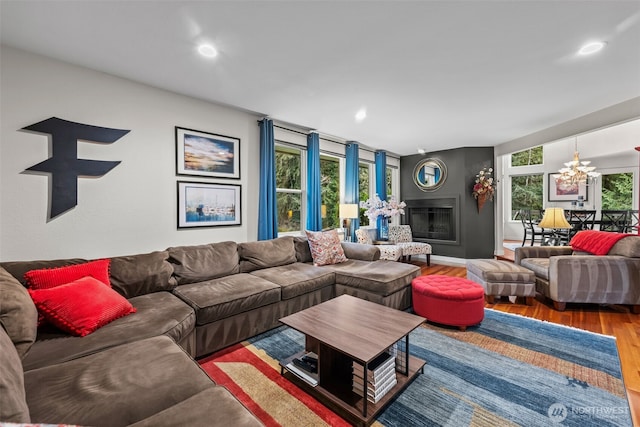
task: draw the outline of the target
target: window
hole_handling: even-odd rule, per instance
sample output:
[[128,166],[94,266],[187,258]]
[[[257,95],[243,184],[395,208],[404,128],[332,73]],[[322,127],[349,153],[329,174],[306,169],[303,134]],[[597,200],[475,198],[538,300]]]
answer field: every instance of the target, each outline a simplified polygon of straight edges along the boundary
[[514,168],[534,166],[531,168],[526,169],[527,174],[522,174],[523,170],[514,174],[515,170],[511,170],[511,205],[510,220],[520,220],[518,213],[521,209],[543,209],[543,190],[544,186],[543,161],[543,146],[537,146],[510,155],[510,166]]
[[333,157],[326,155],[320,155],[320,162],[321,188],[321,204],[326,206],[326,215],[322,220],[323,229],[330,228],[338,228],[342,226],[339,223],[340,186],[340,163],[338,158]]
[[389,197],[393,195],[393,172],[392,168],[388,167],[386,169],[386,187],[387,185],[386,191],[387,195],[387,199],[388,201]]
[[528,175],[511,176],[511,220],[519,220],[518,211],[521,209],[543,209],[543,174],[532,174]]
[[511,166],[514,167],[522,166],[539,165],[543,164],[543,146],[538,146],[529,149],[511,154]]
[[302,184],[302,150],[282,145],[276,145],[275,149],[276,171],[276,189],[278,220],[278,232],[281,233],[301,231],[301,210],[303,197]]
[[[370,196],[370,168],[369,164],[365,163],[359,163],[359,200],[364,201],[368,200]],[[369,225],[369,218],[365,215],[366,209],[360,207],[359,212],[359,216],[360,226],[364,226]]]
[[633,173],[629,172],[630,173],[619,173],[602,175],[602,210],[621,210],[632,209],[633,191]]

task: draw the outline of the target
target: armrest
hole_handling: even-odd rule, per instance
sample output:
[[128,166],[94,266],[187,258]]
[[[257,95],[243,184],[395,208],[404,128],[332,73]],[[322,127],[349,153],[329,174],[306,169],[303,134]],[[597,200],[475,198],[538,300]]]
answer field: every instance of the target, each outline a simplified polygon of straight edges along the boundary
[[640,281],[640,258],[632,258],[621,256],[573,255],[569,256],[556,256],[549,259],[549,285],[551,297],[554,301],[583,301],[587,298],[599,293],[603,295],[630,294],[631,303],[613,299],[600,302],[616,304],[621,303],[636,304],[640,303],[640,289],[637,285]]
[[553,256],[572,255],[573,251],[571,247],[567,246],[524,246],[515,248],[515,257],[514,262],[516,265],[520,265],[522,259],[529,258],[549,258]]
[[355,259],[365,261],[375,261],[380,259],[380,251],[378,247],[374,245],[363,244],[352,242],[341,242],[342,247],[344,251],[345,255],[348,259]]

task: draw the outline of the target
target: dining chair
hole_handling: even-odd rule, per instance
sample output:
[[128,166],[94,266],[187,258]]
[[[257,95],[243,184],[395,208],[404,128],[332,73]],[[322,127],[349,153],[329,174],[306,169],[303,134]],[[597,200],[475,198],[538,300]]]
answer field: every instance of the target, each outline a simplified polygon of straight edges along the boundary
[[628,210],[602,210],[599,230],[604,231],[624,233],[627,227],[627,218]]
[[585,230],[593,230],[595,223],[596,210],[584,210],[580,209],[578,210],[569,210],[565,211],[565,216],[567,220],[572,226],[568,233],[567,239],[567,243],[569,243],[571,239],[578,231]]
[[553,237],[553,231],[541,228],[537,225],[542,218],[542,211],[538,209],[521,209],[519,212],[524,231],[522,246],[524,246],[527,240],[530,240],[530,245],[532,246],[537,242],[543,245],[546,239]]
[[627,215],[626,222],[627,220],[627,225],[624,232],[634,234],[640,234],[640,217],[639,210],[628,210]]

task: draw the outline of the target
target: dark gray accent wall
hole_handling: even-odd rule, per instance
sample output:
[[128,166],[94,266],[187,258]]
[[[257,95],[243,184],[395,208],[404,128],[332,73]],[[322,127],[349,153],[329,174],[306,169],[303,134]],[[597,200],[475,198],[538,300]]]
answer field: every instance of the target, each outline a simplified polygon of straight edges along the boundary
[[[434,199],[456,197],[459,201],[459,210],[457,214],[460,219],[460,236],[458,242],[429,242],[433,248],[433,254],[466,259],[485,258],[493,258],[495,243],[495,202],[487,201],[482,210],[478,213],[477,202],[472,195],[472,189],[476,175],[483,167],[493,167],[494,151],[493,147],[468,147],[462,148],[400,157],[400,175],[401,179],[400,200]],[[418,162],[428,157],[437,158],[444,162],[447,168],[447,177],[445,182],[438,190],[431,192],[423,192],[414,183],[412,175],[415,167]],[[406,223],[406,218],[402,217],[402,221]]]

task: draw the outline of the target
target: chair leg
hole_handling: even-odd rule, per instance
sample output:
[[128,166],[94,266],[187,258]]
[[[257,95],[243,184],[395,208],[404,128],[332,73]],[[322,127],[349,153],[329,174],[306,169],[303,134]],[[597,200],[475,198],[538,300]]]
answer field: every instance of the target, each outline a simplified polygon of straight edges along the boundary
[[432,265],[430,263],[430,254],[426,254],[427,262],[427,266],[428,266]]
[[553,305],[556,310],[559,311],[565,311],[566,307],[566,302],[561,302],[553,301]]

